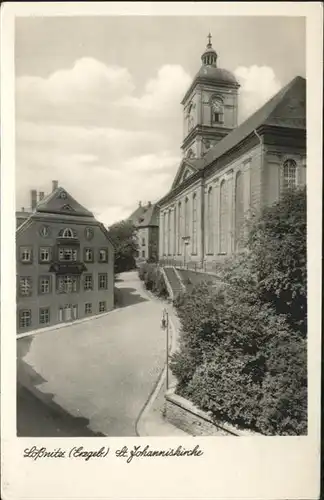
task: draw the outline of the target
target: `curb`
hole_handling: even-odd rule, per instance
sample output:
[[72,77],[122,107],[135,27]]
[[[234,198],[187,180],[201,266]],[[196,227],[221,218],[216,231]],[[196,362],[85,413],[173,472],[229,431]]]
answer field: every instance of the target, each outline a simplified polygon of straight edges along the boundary
[[[135,432],[138,437],[145,436],[150,436],[139,429],[143,426],[143,421],[144,421],[152,406],[159,393],[163,383],[166,378],[167,367],[165,363],[163,368],[152,389],[135,422]],[[174,324],[172,320],[169,315],[169,321],[171,333],[170,354],[174,352],[175,348],[175,328]],[[150,291],[144,289],[148,297],[152,300],[162,302],[158,298],[153,295]]]

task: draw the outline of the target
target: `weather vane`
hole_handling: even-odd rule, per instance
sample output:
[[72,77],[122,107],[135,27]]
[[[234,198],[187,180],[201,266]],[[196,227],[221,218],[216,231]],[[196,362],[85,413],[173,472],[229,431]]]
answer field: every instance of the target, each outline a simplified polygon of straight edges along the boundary
[[212,36],[210,32],[209,33],[207,37],[208,39],[208,46],[211,46],[211,42]]

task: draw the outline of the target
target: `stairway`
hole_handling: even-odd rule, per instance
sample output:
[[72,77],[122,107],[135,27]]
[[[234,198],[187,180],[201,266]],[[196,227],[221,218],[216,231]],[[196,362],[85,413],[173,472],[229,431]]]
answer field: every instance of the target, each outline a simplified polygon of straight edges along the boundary
[[184,287],[174,267],[168,266],[164,267],[163,266],[163,270],[166,283],[167,287],[170,297],[172,300],[176,299],[179,295],[181,293],[184,291]]

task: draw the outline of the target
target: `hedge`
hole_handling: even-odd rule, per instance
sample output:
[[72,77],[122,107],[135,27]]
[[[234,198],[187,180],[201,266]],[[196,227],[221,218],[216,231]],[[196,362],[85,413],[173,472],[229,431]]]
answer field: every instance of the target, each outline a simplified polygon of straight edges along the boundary
[[146,288],[159,297],[166,298],[168,295],[167,289],[163,275],[158,265],[153,263],[145,263],[140,265],[138,271],[139,278],[143,281]]

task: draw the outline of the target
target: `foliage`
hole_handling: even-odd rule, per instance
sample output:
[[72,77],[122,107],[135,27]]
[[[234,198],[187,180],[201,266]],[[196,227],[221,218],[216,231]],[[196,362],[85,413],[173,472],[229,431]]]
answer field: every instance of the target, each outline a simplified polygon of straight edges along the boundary
[[262,214],[254,223],[251,228],[248,244],[249,249],[253,257],[253,265],[258,284],[258,292],[264,302],[270,302],[275,305],[278,314],[285,314],[289,323],[303,335],[306,336],[307,326],[307,251],[306,188],[288,191],[279,202],[270,207],[264,208]]
[[307,358],[306,331],[306,190],[288,192],[280,201],[271,207],[264,209],[259,217],[255,218],[250,228],[247,248],[228,259],[220,269],[220,281],[215,287],[205,283],[195,286],[191,292],[183,295],[175,302],[181,322],[180,350],[172,356],[171,368],[178,380],[177,392],[212,414],[214,418],[267,434],[295,435],[307,433]]
[[124,220],[126,221],[117,222],[109,228],[109,235],[114,246],[115,256],[115,274],[131,270],[135,268],[135,258],[137,254],[137,246],[136,229],[133,223],[130,221]]
[[156,295],[160,297],[167,297],[168,295],[167,289],[163,275],[158,265],[153,263],[146,263],[139,266],[138,274],[140,279],[144,282],[146,289],[152,291]]

